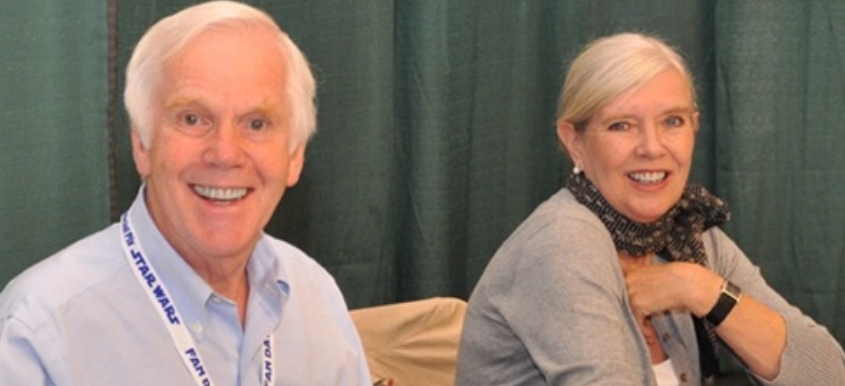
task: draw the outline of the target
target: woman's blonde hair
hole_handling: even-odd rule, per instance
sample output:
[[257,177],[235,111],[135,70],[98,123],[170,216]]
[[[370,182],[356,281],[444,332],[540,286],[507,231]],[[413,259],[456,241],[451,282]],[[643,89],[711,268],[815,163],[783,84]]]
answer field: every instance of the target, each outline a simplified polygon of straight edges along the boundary
[[692,101],[695,107],[696,99],[693,78],[683,58],[666,43],[657,37],[634,33],[623,33],[598,39],[589,44],[572,62],[559,99],[557,115],[557,122],[569,122],[579,131],[585,130],[592,116],[613,99],[645,83],[668,68],[675,68],[688,83]]

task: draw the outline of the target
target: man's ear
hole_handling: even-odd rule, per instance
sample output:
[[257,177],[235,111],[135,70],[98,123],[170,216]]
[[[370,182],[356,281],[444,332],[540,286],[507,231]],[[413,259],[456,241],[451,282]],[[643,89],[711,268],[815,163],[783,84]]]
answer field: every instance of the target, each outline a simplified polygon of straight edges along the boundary
[[149,149],[145,147],[140,137],[140,135],[137,129],[133,127],[131,130],[131,136],[132,152],[137,171],[142,179],[146,179],[150,172],[151,166],[149,156]]
[[293,151],[290,155],[289,164],[288,166],[287,187],[292,187],[298,182],[303,169],[304,165],[305,152],[306,144],[302,144]]
[[565,149],[572,161],[576,165],[581,165],[580,137],[574,125],[569,122],[562,121],[558,121],[556,126],[558,138],[561,144]]

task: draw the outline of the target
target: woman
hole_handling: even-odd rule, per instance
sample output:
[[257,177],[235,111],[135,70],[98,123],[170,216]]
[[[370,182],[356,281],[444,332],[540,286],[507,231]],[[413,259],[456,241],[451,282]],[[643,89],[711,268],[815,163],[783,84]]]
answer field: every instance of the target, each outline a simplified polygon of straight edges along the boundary
[[575,166],[566,187],[546,201],[508,238],[487,267],[470,299],[459,352],[457,385],[585,385],[608,384],[640,385],[703,384],[713,380],[718,371],[719,355],[733,353],[759,383],[777,385],[845,385],[845,354],[827,330],[790,305],[769,287],[741,250],[717,226],[729,219],[727,206],[699,186],[687,185],[699,118],[691,74],[681,57],[661,40],[640,34],[619,34],[594,41],[573,61],[562,93],[557,124],[558,136]]

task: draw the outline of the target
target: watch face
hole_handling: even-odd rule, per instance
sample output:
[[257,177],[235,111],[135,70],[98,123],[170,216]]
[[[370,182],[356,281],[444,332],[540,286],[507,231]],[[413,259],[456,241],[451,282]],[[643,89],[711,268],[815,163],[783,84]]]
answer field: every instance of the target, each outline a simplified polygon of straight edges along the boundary
[[739,301],[740,297],[741,297],[742,293],[741,289],[733,283],[729,281],[726,281],[726,285],[723,291],[723,293],[729,296],[735,300],[735,301]]

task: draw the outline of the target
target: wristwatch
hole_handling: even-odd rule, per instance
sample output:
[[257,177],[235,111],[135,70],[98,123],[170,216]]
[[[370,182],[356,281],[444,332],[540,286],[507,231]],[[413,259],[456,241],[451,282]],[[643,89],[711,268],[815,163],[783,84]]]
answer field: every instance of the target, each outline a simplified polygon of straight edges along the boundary
[[741,300],[742,292],[740,288],[725,278],[720,290],[720,295],[715,305],[705,317],[705,318],[714,328],[721,324],[736,305]]

